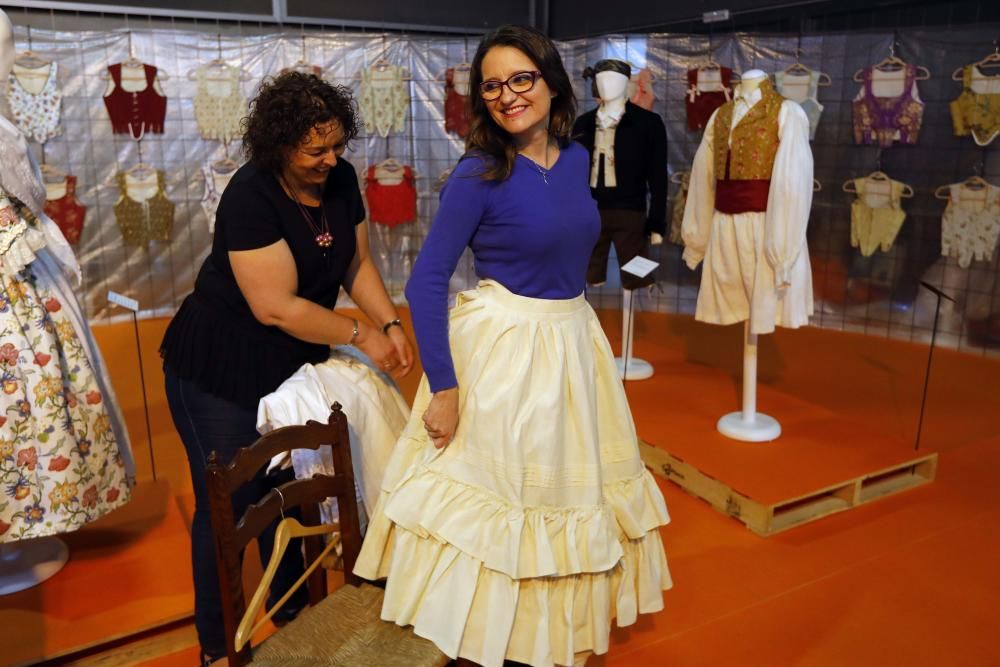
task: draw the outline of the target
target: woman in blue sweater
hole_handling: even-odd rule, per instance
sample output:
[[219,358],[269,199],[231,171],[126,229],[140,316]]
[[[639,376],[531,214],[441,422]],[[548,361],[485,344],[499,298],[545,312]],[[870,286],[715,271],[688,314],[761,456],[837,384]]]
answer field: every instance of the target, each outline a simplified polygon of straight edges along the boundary
[[[658,528],[669,521],[663,497],[640,461],[634,425],[608,342],[583,293],[586,267],[601,224],[588,186],[589,158],[585,149],[569,141],[576,105],[570,82],[553,43],[534,29],[506,26],[487,35],[478,48],[471,70],[472,121],[465,154],[442,191],[440,207],[406,289],[425,373],[409,423],[396,448],[355,572],[370,579],[387,578],[382,617],[413,629],[462,663],[498,667],[506,660],[536,665],[581,665],[590,653],[606,653],[612,617],[620,627],[634,622],[638,613],[659,611],[670,580]],[[461,294],[448,314],[448,282],[465,247],[471,247],[480,284]]]

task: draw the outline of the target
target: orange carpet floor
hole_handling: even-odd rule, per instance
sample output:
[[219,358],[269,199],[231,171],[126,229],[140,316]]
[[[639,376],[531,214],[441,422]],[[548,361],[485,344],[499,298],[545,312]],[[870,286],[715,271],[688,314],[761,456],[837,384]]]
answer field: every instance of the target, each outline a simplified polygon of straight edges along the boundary
[[[662,530],[675,587],[665,594],[666,610],[614,633],[611,651],[587,665],[818,665],[1000,665],[994,640],[996,600],[1000,599],[1000,502],[992,488],[992,473],[1000,463],[1000,362],[938,349],[935,353],[920,449],[941,453],[936,482],[765,539],[660,478],[673,522]],[[0,599],[0,664],[17,664],[63,653],[184,616],[190,593],[186,527],[192,503],[185,457],[167,411],[156,349],[166,322],[157,320],[139,323],[158,485],[153,484],[132,324],[95,328],[129,425],[144,492],[147,530],[124,518],[110,528],[86,529],[69,538],[72,560],[63,572],[36,589]],[[789,442],[814,427],[828,449],[856,433],[913,446],[927,360],[927,346],[814,329],[779,332],[761,339],[758,408],[782,420]],[[714,420],[739,405],[742,327],[711,327],[680,316],[639,313],[636,326],[636,354],[654,364],[655,378],[625,385],[641,439],[669,450],[672,443],[715,437]],[[755,454],[743,449],[741,464],[764,484],[787,485],[793,472],[754,469]],[[143,664],[190,667],[196,663],[197,649],[187,647]],[[621,314],[610,312],[600,316],[616,350]],[[412,399],[418,379],[416,373],[402,382],[405,396]],[[852,427],[824,431],[822,424],[839,424],[842,416]],[[160,502],[158,492],[166,487],[172,496]],[[808,451],[795,454],[808,462]]]

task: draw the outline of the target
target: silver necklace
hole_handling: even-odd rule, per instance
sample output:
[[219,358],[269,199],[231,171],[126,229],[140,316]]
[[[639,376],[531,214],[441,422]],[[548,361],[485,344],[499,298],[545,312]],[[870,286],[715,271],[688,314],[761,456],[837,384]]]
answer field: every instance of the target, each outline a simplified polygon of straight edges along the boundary
[[[528,160],[532,164],[542,177],[544,184],[548,185],[549,183],[548,178],[551,168],[544,168],[532,159],[526,155],[525,156]],[[544,159],[545,163],[548,164],[548,143],[547,141],[545,150]]]

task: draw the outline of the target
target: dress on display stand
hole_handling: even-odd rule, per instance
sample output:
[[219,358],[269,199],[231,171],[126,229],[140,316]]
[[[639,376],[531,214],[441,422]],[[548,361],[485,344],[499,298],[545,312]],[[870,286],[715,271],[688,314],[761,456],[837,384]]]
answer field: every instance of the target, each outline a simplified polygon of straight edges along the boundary
[[4,118],[0,118],[0,293],[0,525],[0,544],[74,531],[129,501],[134,478],[134,464],[124,423],[98,349],[70,283],[81,275],[72,251],[54,223],[42,212],[46,193],[29,155],[23,135]]

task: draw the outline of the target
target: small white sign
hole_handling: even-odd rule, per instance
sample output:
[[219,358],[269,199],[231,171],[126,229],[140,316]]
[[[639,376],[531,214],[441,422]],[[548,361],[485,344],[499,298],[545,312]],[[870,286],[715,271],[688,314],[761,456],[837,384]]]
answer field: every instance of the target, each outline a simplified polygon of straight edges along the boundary
[[107,298],[110,302],[137,313],[139,309],[139,304],[137,300],[125,296],[113,291],[108,291]]
[[730,18],[730,11],[727,9],[721,9],[710,11],[703,13],[703,23],[712,23],[724,21],[728,21]]
[[659,263],[640,256],[636,256],[620,268],[621,270],[641,278],[646,276],[659,266]]

